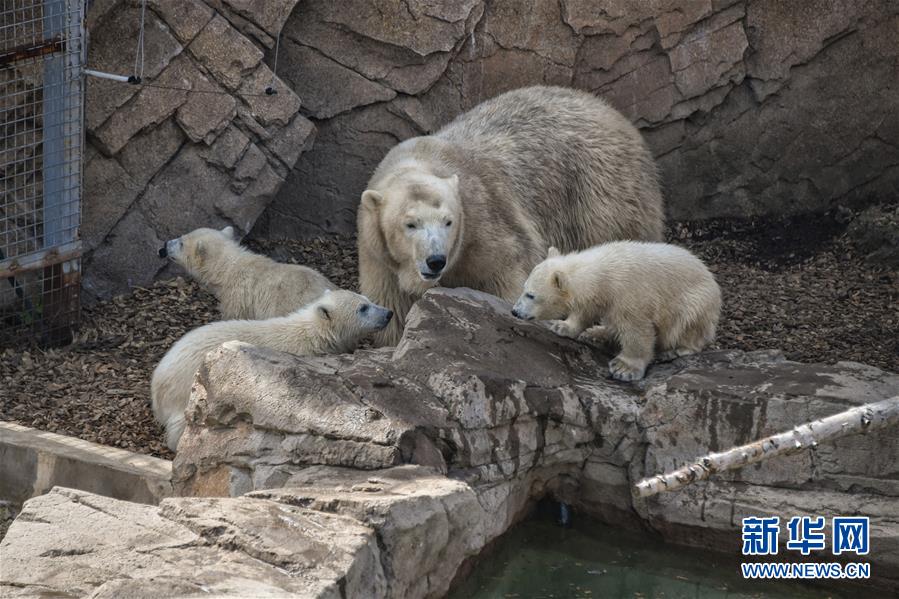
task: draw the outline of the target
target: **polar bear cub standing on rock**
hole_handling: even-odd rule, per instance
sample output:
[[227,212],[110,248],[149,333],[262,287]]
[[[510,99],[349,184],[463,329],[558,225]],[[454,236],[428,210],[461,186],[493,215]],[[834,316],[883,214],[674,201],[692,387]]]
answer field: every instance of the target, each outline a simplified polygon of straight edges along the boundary
[[365,297],[348,290],[327,291],[316,301],[287,316],[260,321],[236,320],[215,322],[193,330],[176,342],[159,363],[152,376],[151,387],[152,408],[157,421],[166,427],[167,445],[174,451],[185,426],[184,416],[195,375],[201,366],[207,353],[226,342],[234,340],[299,355],[318,355],[351,352],[362,338],[387,326],[393,315],[391,311],[372,303]]
[[431,135],[409,139],[395,146],[377,167],[361,197],[358,213],[359,290],[398,315],[379,339],[382,344],[395,345],[402,332],[405,316],[411,305],[431,287],[471,287],[514,302],[530,270],[542,259],[550,245],[570,252],[608,241],[627,239],[658,241],[663,235],[663,205],[655,163],[639,132],[626,118],[601,99],[583,91],[556,87],[531,87],[508,92],[480,104]]
[[199,228],[181,237],[169,240],[159,252],[160,257],[167,257],[184,268],[218,299],[220,311],[224,319],[264,319],[287,315],[319,297],[324,291],[338,289],[328,279],[313,269],[301,265],[279,263],[265,256],[256,254],[241,246],[235,236],[233,228],[229,226],[220,231],[209,228]]
[[550,248],[547,259],[534,268],[524,285],[524,291],[515,304],[512,315],[528,320],[557,320],[550,326],[560,335],[576,338],[589,327],[601,323],[604,327],[596,333],[617,338],[622,351],[609,363],[611,375],[618,380],[629,381],[642,379],[657,347],[662,353],[661,358],[666,359],[697,353],[714,340],[721,304],[720,290],[713,276],[702,262],[687,250],[667,243],[610,242],[581,252],[562,255],[554,248]]

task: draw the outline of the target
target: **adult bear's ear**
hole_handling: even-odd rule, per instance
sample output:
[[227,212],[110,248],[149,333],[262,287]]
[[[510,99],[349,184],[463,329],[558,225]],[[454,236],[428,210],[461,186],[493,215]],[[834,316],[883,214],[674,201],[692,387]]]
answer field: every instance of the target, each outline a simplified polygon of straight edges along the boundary
[[559,251],[556,247],[552,246],[548,249],[547,258],[552,258],[560,256],[560,252]]
[[552,280],[553,284],[560,292],[565,293],[568,287],[568,279],[567,274],[561,271],[555,271],[552,276]]
[[452,187],[457,190],[458,190],[459,178],[458,174],[454,174],[447,179]]
[[236,238],[235,233],[233,226],[227,226],[220,231],[229,238],[234,239]]
[[372,210],[377,210],[383,201],[383,196],[379,192],[369,189],[362,192],[361,201],[362,206]]

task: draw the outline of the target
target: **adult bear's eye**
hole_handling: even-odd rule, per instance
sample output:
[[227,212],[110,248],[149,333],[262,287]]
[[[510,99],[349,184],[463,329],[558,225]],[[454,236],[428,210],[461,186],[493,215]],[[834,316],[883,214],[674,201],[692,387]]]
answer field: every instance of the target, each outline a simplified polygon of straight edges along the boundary
[[446,227],[450,227],[452,224],[452,220],[450,220],[446,222]]
[[525,297],[530,300],[534,300],[535,298],[535,296],[534,295],[530,293],[527,293],[526,292]]
[[407,223],[406,226],[407,229],[412,230],[416,229],[416,225],[413,223]]
[[368,306],[367,304],[360,307],[359,312],[362,314],[364,314],[368,312]]

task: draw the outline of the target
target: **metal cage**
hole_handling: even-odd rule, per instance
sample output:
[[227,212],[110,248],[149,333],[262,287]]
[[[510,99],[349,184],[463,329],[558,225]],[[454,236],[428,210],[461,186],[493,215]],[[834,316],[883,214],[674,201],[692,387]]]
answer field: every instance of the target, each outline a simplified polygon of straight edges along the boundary
[[29,344],[56,345],[70,342],[80,314],[81,247],[79,234],[82,181],[83,125],[83,73],[85,54],[84,0],[2,0],[0,7],[0,195],[0,347],[22,347]]

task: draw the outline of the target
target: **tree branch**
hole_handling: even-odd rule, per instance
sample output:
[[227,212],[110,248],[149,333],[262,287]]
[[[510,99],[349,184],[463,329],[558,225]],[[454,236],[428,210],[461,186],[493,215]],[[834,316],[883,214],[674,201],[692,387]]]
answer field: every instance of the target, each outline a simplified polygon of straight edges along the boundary
[[709,454],[698,459],[693,463],[671,472],[641,480],[633,487],[637,497],[648,497],[659,493],[676,490],[696,482],[708,479],[712,474],[740,468],[778,456],[794,454],[815,447],[822,442],[830,441],[846,436],[899,425],[899,396],[879,402],[863,405],[828,417],[797,426],[789,431],[770,436],[748,444],[732,448],[723,452]]

